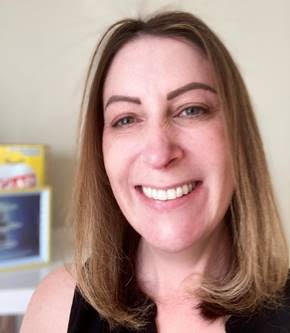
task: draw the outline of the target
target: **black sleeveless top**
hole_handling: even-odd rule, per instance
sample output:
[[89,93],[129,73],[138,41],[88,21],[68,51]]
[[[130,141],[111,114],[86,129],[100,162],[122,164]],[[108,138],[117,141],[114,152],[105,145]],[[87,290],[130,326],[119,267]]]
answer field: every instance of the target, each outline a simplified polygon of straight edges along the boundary
[[[261,311],[255,315],[249,316],[231,316],[226,323],[226,333],[290,333],[290,281],[288,280],[283,299],[283,305],[277,309],[273,310],[268,309]],[[76,288],[74,295],[68,326],[68,333],[135,333],[137,332],[126,328],[121,328],[110,330],[107,322],[101,318],[96,310],[86,302],[77,289]],[[150,320],[151,323],[142,333],[157,333],[155,322],[155,313]]]

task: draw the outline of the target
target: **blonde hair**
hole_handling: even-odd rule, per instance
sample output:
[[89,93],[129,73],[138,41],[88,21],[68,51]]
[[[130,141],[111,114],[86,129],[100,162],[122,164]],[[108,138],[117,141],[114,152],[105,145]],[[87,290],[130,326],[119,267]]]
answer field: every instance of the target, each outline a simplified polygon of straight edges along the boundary
[[[262,143],[247,91],[236,65],[225,47],[215,34],[198,18],[187,12],[164,12],[156,15],[145,21],[138,19],[127,19],[117,22],[108,29],[100,41],[94,54],[89,73],[84,97],[86,109],[82,116],[79,159],[75,185],[73,218],[75,222],[76,248],[76,267],[78,288],[86,299],[109,323],[112,327],[120,325],[137,329],[144,326],[149,314],[154,310],[154,302],[139,289],[135,272],[135,254],[140,236],[132,228],[126,220],[117,204],[111,189],[104,167],[102,148],[103,116],[103,85],[112,60],[122,46],[134,39],[146,35],[185,39],[198,46],[207,58],[214,71],[218,93],[226,119],[226,127],[234,169],[235,189],[230,206],[226,214],[231,236],[233,255],[228,270],[222,280],[204,279],[199,292],[201,299],[199,307],[204,317],[214,319],[220,316],[254,311],[264,304],[272,305],[277,303],[279,294],[286,282],[288,271],[288,249],[275,202]],[[98,56],[98,63],[95,70],[94,65]]]

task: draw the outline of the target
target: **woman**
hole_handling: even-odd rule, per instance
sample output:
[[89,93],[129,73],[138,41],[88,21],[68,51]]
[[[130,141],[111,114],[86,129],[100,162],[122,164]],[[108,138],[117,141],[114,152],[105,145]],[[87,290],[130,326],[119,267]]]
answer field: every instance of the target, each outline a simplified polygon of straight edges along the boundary
[[69,273],[64,270],[53,273],[41,284],[33,297],[21,332],[110,332],[132,332],[136,331],[151,332],[278,332],[282,329],[290,328],[288,312],[289,301],[280,295],[287,295],[288,251],[274,199],[261,141],[247,92],[236,66],[225,47],[210,29],[196,17],[184,12],[169,12],[156,15],[148,20],[123,20],[112,26],[101,41],[95,54],[100,57],[95,71],[92,63],[87,85],[88,102],[81,126],[81,150],[75,190],[76,264],[75,270]]

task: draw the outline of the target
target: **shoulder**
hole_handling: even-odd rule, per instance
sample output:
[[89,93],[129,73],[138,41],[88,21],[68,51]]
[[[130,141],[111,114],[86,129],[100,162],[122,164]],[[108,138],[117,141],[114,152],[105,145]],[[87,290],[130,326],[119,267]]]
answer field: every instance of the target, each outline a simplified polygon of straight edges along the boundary
[[20,333],[53,332],[66,332],[76,283],[70,268],[63,267],[52,272],[42,281],[35,291],[28,306],[27,312],[24,317]]
[[262,333],[266,332],[271,333],[290,332],[290,273],[288,279],[286,286],[281,294],[280,305],[276,307],[274,306],[269,308],[267,307],[263,308],[255,314],[250,315],[246,316],[233,316],[228,320],[227,325],[227,332],[232,333],[244,333],[249,332]]

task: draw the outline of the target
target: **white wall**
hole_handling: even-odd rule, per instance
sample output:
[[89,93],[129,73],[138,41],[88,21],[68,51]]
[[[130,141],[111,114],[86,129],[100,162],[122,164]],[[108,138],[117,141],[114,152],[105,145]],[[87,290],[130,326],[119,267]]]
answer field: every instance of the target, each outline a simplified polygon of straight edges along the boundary
[[290,133],[288,129],[290,122],[290,100],[289,96],[290,78],[290,1],[286,0],[269,1],[265,0],[226,0],[212,1],[208,0],[176,1],[142,1],[124,0],[120,1],[74,0],[0,0],[0,143],[41,143],[49,145],[48,166],[48,179],[54,189],[54,224],[61,224],[68,208],[68,200],[71,189],[76,127],[85,72],[92,52],[100,35],[108,25],[119,18],[132,15],[147,13],[160,8],[190,10],[205,20],[219,35],[229,48],[238,63],[249,89],[256,111],[262,133],[282,216],[290,239]]

